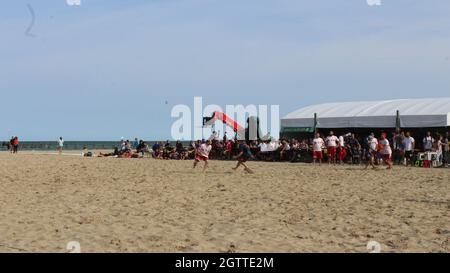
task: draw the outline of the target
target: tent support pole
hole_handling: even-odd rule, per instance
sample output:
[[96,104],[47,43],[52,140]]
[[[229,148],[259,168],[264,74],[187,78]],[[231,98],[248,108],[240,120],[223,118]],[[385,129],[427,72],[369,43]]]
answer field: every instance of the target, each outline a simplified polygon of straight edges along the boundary
[[313,132],[314,136],[316,134],[317,124],[317,113],[314,113],[314,119]]
[[400,114],[398,109],[396,112],[396,132],[399,133],[401,128],[399,127],[401,126],[400,121]]

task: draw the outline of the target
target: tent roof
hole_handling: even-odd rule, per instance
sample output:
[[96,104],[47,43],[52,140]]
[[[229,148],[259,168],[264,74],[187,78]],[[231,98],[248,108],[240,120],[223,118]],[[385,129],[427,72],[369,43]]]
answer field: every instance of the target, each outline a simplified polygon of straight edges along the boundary
[[346,128],[371,127],[386,128],[395,127],[397,109],[400,114],[400,123],[402,127],[441,127],[450,126],[450,98],[434,98],[432,99],[406,99],[379,101],[347,102],[329,103],[314,105],[298,109],[284,117],[281,121],[281,127],[313,127],[314,119],[314,114],[317,113],[318,121],[317,128]]

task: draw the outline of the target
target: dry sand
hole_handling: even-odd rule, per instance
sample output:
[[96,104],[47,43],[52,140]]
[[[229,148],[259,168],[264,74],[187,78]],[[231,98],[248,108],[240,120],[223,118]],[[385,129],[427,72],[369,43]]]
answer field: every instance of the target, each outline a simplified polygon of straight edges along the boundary
[[82,252],[367,252],[366,244],[373,240],[380,243],[383,252],[450,252],[450,169],[396,168],[392,171],[380,170],[363,171],[358,167],[345,166],[331,167],[315,167],[304,164],[250,162],[255,174],[245,174],[242,169],[236,172],[231,170],[234,162],[211,161],[210,168],[204,175],[200,169],[192,170],[192,161],[167,161],[147,159],[85,158],[74,156],[38,155],[0,153],[0,252],[65,252],[68,241],[80,241]]

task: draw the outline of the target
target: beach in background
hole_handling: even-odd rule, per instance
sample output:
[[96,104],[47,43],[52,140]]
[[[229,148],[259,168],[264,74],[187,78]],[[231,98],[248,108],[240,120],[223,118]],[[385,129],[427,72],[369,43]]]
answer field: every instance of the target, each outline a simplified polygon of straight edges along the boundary
[[368,252],[366,247],[369,240],[381,243],[381,252],[450,252],[450,174],[448,169],[434,169],[395,167],[391,172],[383,169],[364,171],[358,166],[315,167],[309,164],[249,162],[254,174],[231,170],[235,162],[211,161],[207,173],[192,169],[192,161],[170,161],[150,159],[84,158],[76,154],[64,156],[49,154],[30,153],[13,155],[0,152],[0,219],[0,252],[67,252],[66,246],[69,241],[79,241],[82,252]]
[[[121,147],[121,141],[64,141],[64,150],[72,151],[83,150],[84,147],[86,147],[90,150],[106,150],[110,151],[114,149],[114,147]],[[48,151],[55,150],[59,147],[56,140],[54,141],[21,141],[20,143],[19,150],[24,151]],[[157,142],[158,140],[152,141],[146,141],[150,146]],[[183,145],[185,146],[189,145],[190,141],[182,141]],[[7,147],[0,147],[0,151],[5,151]],[[173,145],[175,144],[175,141],[168,141]],[[129,140],[133,143],[134,138]],[[161,143],[166,141],[159,141]]]

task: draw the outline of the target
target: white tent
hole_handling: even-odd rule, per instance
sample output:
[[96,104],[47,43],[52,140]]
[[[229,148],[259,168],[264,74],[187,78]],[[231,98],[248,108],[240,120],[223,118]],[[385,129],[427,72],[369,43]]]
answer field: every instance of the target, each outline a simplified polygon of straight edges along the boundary
[[[329,103],[314,105],[298,109],[281,119],[281,124],[282,130],[298,128],[314,128],[314,116],[317,115],[316,128],[395,128],[397,124],[404,128],[437,127],[445,127],[450,126],[450,98],[434,98],[432,99],[407,99],[380,101],[347,102]],[[397,121],[397,110],[399,115]]]

